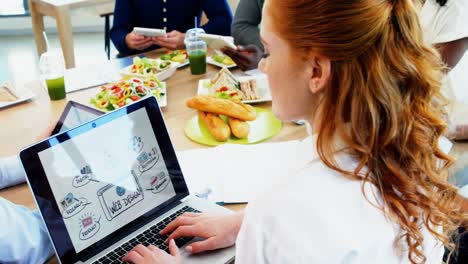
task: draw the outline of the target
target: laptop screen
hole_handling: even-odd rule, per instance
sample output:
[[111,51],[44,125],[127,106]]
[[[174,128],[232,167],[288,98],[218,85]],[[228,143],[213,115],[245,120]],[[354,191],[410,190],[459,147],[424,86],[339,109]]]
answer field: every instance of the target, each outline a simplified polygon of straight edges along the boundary
[[169,173],[157,140],[153,132],[146,108],[142,108],[85,133],[59,144],[38,153],[40,160],[59,208],[72,243],[77,253],[98,241],[128,223],[173,197],[176,193],[169,177]]

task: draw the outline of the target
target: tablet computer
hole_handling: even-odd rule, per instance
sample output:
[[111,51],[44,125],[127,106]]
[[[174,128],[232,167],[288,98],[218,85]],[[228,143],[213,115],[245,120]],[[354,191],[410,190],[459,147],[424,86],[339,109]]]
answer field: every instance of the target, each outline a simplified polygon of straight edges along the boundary
[[52,135],[65,131],[78,126],[95,118],[103,114],[104,112],[98,110],[84,105],[73,101],[69,101],[66,106],[59,120],[52,133]]
[[206,42],[207,46],[215,50],[219,50],[225,47],[229,47],[233,49],[237,49],[236,45],[235,45],[232,37],[227,36],[215,35],[213,34],[199,33],[198,36],[201,39]]
[[139,27],[134,27],[134,31],[136,34],[151,37],[166,37],[166,30],[162,29],[145,28]]

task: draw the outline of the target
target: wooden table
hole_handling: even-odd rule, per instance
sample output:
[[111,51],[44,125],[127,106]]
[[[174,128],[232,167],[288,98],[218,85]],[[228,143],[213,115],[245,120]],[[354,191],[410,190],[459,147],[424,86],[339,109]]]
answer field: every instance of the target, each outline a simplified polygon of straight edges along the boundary
[[[0,149],[0,157],[17,154],[22,148],[36,141],[36,137],[57,121],[68,100],[54,101],[49,100],[46,90],[39,81],[35,81],[26,85],[38,95],[35,100],[24,104],[0,111],[0,123],[2,127],[0,134],[2,145]],[[197,93],[198,80],[204,78],[210,78],[220,69],[207,64],[207,73],[203,75],[191,75],[189,67],[178,69],[174,76],[167,80],[167,86],[168,106],[162,109],[170,135],[176,150],[184,150],[205,147],[187,139],[184,133],[184,128],[189,119],[195,115],[195,111],[185,106],[185,100]],[[15,203],[24,205],[30,208],[36,207],[26,183],[6,190],[0,191],[1,196]],[[284,124],[281,133],[268,141],[283,141],[303,138],[307,135],[304,127],[294,125],[289,122]],[[66,95],[68,99],[89,105],[89,99],[96,94],[97,89],[88,89]],[[260,103],[256,106],[271,109],[271,103]],[[147,53],[147,57],[157,57],[161,51]],[[233,209],[243,208],[242,206],[229,206]]]
[[42,34],[44,30],[44,16],[49,16],[55,18],[57,23],[57,28],[60,41],[65,62],[66,68],[75,68],[75,61],[73,45],[72,26],[71,24],[70,11],[74,9],[99,5],[107,5],[115,3],[115,0],[28,0],[29,7],[31,15],[34,36],[39,57],[46,50],[46,46],[44,38]]

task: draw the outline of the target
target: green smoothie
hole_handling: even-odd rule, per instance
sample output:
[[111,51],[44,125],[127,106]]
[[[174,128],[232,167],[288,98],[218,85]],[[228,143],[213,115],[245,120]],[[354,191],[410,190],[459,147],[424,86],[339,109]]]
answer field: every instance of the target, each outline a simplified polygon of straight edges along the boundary
[[66,96],[64,78],[63,76],[55,79],[50,79],[46,80],[46,82],[48,90],[49,95],[51,100],[60,100],[65,98]]
[[202,74],[206,73],[206,52],[202,51],[196,51],[189,53],[189,59],[191,71],[191,73],[195,75]]

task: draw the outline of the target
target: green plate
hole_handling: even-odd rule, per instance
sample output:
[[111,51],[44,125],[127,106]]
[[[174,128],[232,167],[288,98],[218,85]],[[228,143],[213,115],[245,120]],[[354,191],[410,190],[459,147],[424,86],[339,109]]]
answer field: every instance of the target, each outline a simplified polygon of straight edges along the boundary
[[[257,143],[272,137],[279,133],[282,127],[282,123],[273,115],[271,111],[260,108],[256,108],[257,118],[253,121],[249,121],[250,129],[248,137],[244,139],[239,139],[232,135],[226,142],[223,142],[215,140],[208,130],[204,123],[198,119],[198,115],[194,116],[188,123],[185,128],[185,135],[193,141],[204,145],[215,146],[226,143],[243,144],[250,144]],[[226,116],[220,116],[226,122]]]

